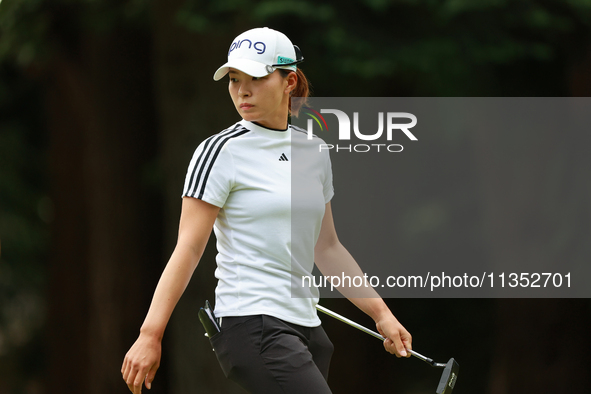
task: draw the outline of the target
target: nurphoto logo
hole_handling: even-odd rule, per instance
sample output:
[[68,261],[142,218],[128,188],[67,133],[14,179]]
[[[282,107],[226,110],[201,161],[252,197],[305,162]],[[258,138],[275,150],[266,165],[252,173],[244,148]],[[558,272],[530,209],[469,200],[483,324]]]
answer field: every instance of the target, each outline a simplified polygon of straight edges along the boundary
[[[409,140],[414,141],[418,140],[414,134],[409,130],[417,125],[417,117],[411,113],[403,112],[377,112],[378,124],[377,131],[373,132],[368,130],[361,131],[359,125],[360,112],[353,112],[353,121],[352,123],[348,114],[343,111],[336,109],[320,109],[319,112],[309,107],[305,107],[305,113],[310,117],[307,121],[307,129],[308,139],[312,139],[315,123],[320,129],[320,131],[329,131],[328,126],[323,114],[331,114],[335,115],[338,122],[338,141],[352,141],[352,129],[354,138],[363,141],[376,141],[382,138],[385,130],[385,139],[388,143],[333,144],[321,144],[318,151],[329,150],[353,152],[367,152],[371,151],[384,152],[402,152],[403,148],[401,144],[390,143],[393,139],[394,135],[401,133],[406,136]],[[404,123],[404,119],[411,122]]]

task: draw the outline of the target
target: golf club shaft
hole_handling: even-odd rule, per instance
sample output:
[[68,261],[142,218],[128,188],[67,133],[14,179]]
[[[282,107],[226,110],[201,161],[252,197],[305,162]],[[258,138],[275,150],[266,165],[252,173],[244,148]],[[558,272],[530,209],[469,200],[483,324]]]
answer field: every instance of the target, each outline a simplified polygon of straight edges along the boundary
[[[318,304],[315,306],[318,310],[332,317],[345,323],[366,333],[370,335],[383,341],[386,339],[382,335],[363,326]],[[418,353],[412,350],[406,349],[410,354],[432,365],[435,364],[433,360]]]

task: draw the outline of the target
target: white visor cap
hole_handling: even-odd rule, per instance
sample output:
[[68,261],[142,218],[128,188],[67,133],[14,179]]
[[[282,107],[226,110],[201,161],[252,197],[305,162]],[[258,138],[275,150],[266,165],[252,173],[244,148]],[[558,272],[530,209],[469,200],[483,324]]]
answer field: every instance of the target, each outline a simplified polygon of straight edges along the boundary
[[293,63],[297,61],[295,49],[289,38],[279,31],[264,27],[249,30],[237,36],[231,45],[228,54],[228,61],[215,72],[213,79],[217,81],[224,77],[228,72],[230,68],[234,68],[254,77],[262,77],[271,73],[278,68],[296,71],[298,67],[294,64],[286,66],[279,66],[283,63]]

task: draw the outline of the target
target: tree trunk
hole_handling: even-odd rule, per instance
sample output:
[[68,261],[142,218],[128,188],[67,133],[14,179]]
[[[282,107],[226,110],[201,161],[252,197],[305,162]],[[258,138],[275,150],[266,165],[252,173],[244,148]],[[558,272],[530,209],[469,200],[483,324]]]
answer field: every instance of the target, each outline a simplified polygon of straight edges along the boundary
[[51,137],[52,186],[56,209],[54,229],[49,325],[49,392],[125,393],[127,389],[121,378],[120,369],[124,355],[137,336],[160,267],[157,262],[160,254],[157,225],[160,215],[156,194],[149,187],[146,167],[155,155],[155,124],[151,93],[150,56],[149,37],[137,31],[121,30],[98,36],[82,37],[76,56],[63,52],[56,58],[48,75],[48,119]]
[[89,269],[87,264],[88,246],[88,220],[84,182],[84,172],[81,165],[84,160],[84,130],[88,125],[83,108],[83,90],[80,86],[79,77],[62,65],[55,70],[47,90],[46,103],[48,119],[48,128],[51,140],[50,153],[51,193],[55,208],[55,216],[52,226],[52,255],[49,271],[48,329],[47,333],[48,351],[48,393],[82,392],[86,386],[85,380],[89,378],[89,331],[89,299],[86,291],[89,281]]

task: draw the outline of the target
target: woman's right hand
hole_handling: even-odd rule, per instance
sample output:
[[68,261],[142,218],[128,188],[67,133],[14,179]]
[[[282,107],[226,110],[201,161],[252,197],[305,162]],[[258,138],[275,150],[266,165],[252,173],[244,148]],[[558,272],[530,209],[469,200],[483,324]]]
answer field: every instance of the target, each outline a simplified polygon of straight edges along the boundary
[[157,369],[159,368],[161,356],[161,340],[155,337],[145,334],[141,334],[126,355],[121,370],[123,377],[131,392],[135,394],[140,394],[144,380],[147,389],[151,389],[151,384],[154,379]]

